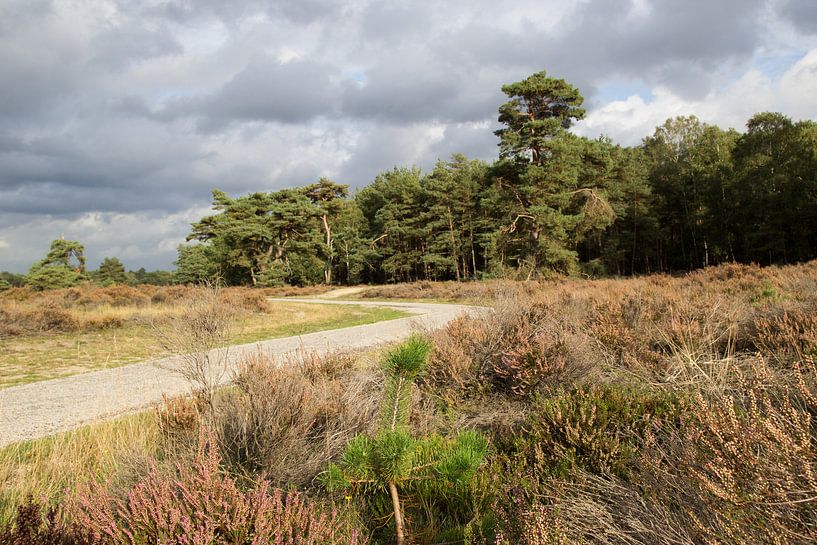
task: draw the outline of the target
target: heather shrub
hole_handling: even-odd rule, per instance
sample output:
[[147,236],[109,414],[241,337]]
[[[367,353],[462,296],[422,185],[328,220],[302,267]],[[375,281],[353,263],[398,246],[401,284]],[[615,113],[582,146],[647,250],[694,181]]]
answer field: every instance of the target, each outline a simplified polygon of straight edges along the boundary
[[646,432],[660,422],[672,427],[679,414],[679,404],[672,395],[612,385],[584,385],[573,390],[537,400],[533,405],[525,432],[519,439],[519,452],[525,459],[527,465],[539,479],[566,475],[578,468],[596,474],[612,474],[625,476],[637,460]]
[[474,317],[463,317],[456,320],[434,336],[435,346],[430,358],[428,371],[423,383],[440,392],[443,397],[465,397],[478,393],[495,393],[512,397],[527,398],[540,391],[580,381],[601,361],[593,351],[590,338],[573,322],[564,319],[554,303],[520,296],[505,296],[497,302],[493,312]]
[[[645,495],[634,485],[614,476],[593,474],[579,470],[566,479],[554,479],[539,486],[534,493],[525,493],[520,486],[509,485],[499,493],[494,505],[496,517],[495,539],[489,542],[498,545],[690,545],[698,543],[691,538],[683,523],[671,507]],[[523,473],[513,477],[522,481],[526,478]]]
[[760,359],[737,370],[732,387],[722,393],[697,394],[683,406],[681,426],[676,428],[659,427],[648,441],[641,462],[645,484],[662,503],[675,506],[681,514],[695,542],[731,544],[777,543],[788,544],[813,543],[817,536],[817,449],[814,418],[817,413],[817,369],[812,359],[796,364],[792,377],[778,375]]
[[770,313],[757,317],[751,325],[751,331],[753,348],[776,361],[780,365],[785,367],[790,366],[793,362],[801,360],[805,357],[817,354],[817,312],[813,308],[798,308]]
[[259,354],[246,360],[234,376],[233,387],[217,401],[215,425],[224,457],[237,471],[247,474],[263,472],[277,484],[307,486],[329,461],[335,459],[356,434],[369,432],[372,428],[382,395],[382,376],[375,370],[353,369],[351,356],[338,355],[322,358],[303,356],[297,361],[282,365]]
[[182,300],[188,297],[196,289],[188,286],[165,286],[157,288],[151,296],[151,302],[155,304],[170,303]]
[[258,290],[243,288],[224,288],[220,295],[223,304],[242,310],[254,312],[269,312],[271,308],[267,300],[267,297],[262,291]]
[[163,403],[157,407],[156,412],[159,429],[162,436],[166,441],[168,445],[174,446],[178,445],[182,446],[190,444],[197,439],[201,430],[202,416],[207,409],[205,400],[199,395],[194,395],[190,397],[180,397],[170,398],[163,394]]
[[59,520],[56,508],[45,509],[30,496],[26,502],[18,506],[14,518],[5,524],[0,524],[0,542],[4,545],[94,545],[96,542],[75,525],[66,524]]
[[205,442],[190,466],[180,465],[174,478],[169,478],[154,469],[129,491],[125,499],[117,499],[103,485],[91,485],[77,496],[71,508],[71,516],[91,537],[106,545],[131,545],[135,543],[160,543],[164,545],[244,545],[248,543],[274,543],[308,545],[356,544],[367,542],[366,534],[362,534],[349,513],[329,505],[324,506],[297,492],[286,492],[271,488],[268,481],[261,479],[251,491],[241,491],[234,480],[220,472],[218,451]]

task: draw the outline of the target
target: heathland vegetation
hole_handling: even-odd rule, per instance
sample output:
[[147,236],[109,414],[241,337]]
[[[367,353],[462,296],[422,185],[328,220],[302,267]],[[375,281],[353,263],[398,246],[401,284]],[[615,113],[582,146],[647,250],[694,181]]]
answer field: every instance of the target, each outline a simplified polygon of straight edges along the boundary
[[[0,450],[0,485],[5,521],[16,520],[0,537],[11,543],[129,543],[197,543],[392,543],[401,520],[406,543],[574,544],[807,544],[817,539],[817,366],[817,269],[811,264],[766,268],[729,264],[678,276],[656,275],[634,279],[420,284],[371,289],[375,296],[493,301],[493,312],[457,320],[404,354],[392,352],[303,359],[283,368],[259,357],[244,362],[231,387],[218,392],[208,410],[200,398],[170,400],[156,411]],[[397,433],[384,427],[384,407],[399,415]],[[389,484],[398,488],[396,503]]]
[[[56,362],[50,342],[64,334],[97,336],[106,362],[125,363],[140,343],[118,341],[153,321],[200,328],[206,338],[233,342],[382,316],[326,317],[297,324],[267,307],[266,295],[294,289],[269,286],[368,283],[358,297],[450,300],[489,305],[487,312],[463,317],[393,348],[319,358],[305,354],[283,366],[260,354],[242,361],[229,385],[166,401],[151,411],[0,449],[0,543],[66,545],[366,544],[385,543],[500,545],[804,545],[817,542],[817,169],[817,123],[765,112],[751,117],[743,134],[684,118],[669,120],[635,148],[577,136],[568,129],[585,115],[579,90],[542,72],[503,88],[510,100],[500,107],[500,157],[491,164],[457,155],[425,174],[414,168],[393,168],[351,196],[347,186],[325,179],[303,187],[236,197],[213,191],[215,213],[193,224],[188,245],[181,245],[175,273],[155,273],[156,283],[218,281],[230,285],[213,298],[210,288],[122,286],[142,282],[113,257],[89,274],[81,243],[59,239],[26,276],[0,276],[0,334],[20,344],[19,358]],[[20,383],[47,371],[21,360],[2,375]],[[228,335],[222,310],[229,307],[249,325],[245,337]],[[194,308],[183,306],[197,293],[211,294]],[[92,281],[112,287],[74,286]]]

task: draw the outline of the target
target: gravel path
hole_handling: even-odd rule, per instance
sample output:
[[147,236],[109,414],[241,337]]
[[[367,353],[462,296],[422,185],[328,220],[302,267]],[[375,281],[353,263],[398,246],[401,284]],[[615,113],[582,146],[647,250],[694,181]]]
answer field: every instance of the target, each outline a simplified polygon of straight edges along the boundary
[[[136,411],[160,403],[164,394],[172,397],[190,393],[190,384],[171,369],[180,362],[178,358],[166,358],[13,387],[0,390],[0,446],[50,435],[75,428],[88,423]],[[448,304],[348,301],[317,299],[298,299],[298,303],[347,304],[396,308],[410,313],[414,316],[387,321],[230,347],[227,353],[227,372],[223,374],[223,382],[227,382],[231,375],[230,370],[246,355],[260,351],[282,362],[301,351],[321,355],[336,351],[360,349],[405,338],[414,331],[439,328],[461,314],[480,312],[479,308]],[[271,301],[293,301],[284,299],[271,299]]]

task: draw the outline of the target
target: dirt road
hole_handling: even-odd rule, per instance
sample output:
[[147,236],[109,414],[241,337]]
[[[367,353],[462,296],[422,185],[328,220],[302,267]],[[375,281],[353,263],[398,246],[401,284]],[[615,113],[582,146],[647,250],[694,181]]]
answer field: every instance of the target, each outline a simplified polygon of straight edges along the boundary
[[[57,379],[18,386],[0,390],[0,446],[24,440],[37,438],[72,429],[88,423],[136,411],[160,403],[164,394],[173,397],[190,392],[190,384],[171,368],[179,362],[178,358],[166,358]],[[402,339],[415,331],[439,328],[461,314],[481,312],[479,308],[448,304],[347,301],[320,299],[298,299],[298,301],[325,304],[348,304],[397,308],[414,315],[405,318],[230,347],[225,358],[226,372],[222,374],[222,383],[230,381],[231,371],[246,355],[260,351],[281,362],[301,351],[321,355],[332,352],[365,348]]]

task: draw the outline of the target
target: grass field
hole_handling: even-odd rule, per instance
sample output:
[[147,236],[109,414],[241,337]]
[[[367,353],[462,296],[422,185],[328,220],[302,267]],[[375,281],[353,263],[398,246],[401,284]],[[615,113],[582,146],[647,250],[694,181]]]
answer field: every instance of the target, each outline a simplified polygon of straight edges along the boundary
[[[36,316],[38,327],[20,328],[11,334],[0,335],[0,388],[60,377],[100,369],[119,366],[165,355],[157,339],[155,327],[180,317],[185,311],[184,298],[170,301],[126,303],[116,306],[109,303],[98,305],[82,305],[75,302],[54,306],[53,301],[43,303],[36,299],[19,301],[10,300],[0,301],[0,313],[21,317],[11,323],[24,324],[27,317]],[[229,303],[238,309],[234,313],[228,337],[228,344],[240,344],[325,330],[365,324],[402,317],[406,314],[397,310],[348,306],[279,302],[269,302],[253,297],[250,304]]]

